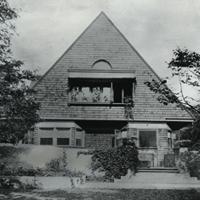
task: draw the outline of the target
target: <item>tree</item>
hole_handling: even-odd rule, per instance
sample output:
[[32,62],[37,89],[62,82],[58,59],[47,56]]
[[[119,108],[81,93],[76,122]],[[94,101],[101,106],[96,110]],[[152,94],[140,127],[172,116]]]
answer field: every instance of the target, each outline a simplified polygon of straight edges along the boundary
[[11,39],[13,34],[15,34],[15,27],[12,22],[17,18],[17,14],[15,9],[11,8],[7,0],[1,0],[0,3],[0,142],[7,142],[16,143],[23,138],[25,134],[39,119],[37,112],[39,108],[39,103],[36,102],[34,95],[35,91],[29,86],[31,81],[34,81],[36,77],[34,72],[27,70],[22,70],[23,62],[19,60],[14,59],[11,50]]
[[178,48],[173,51],[173,56],[174,56],[168,64],[168,68],[171,69],[172,77],[174,77],[178,80],[179,86],[179,91],[175,94],[166,86],[167,80],[156,80],[154,79],[150,81],[146,81],[145,84],[153,91],[158,94],[157,100],[165,105],[172,103],[175,103],[182,108],[187,110],[191,112],[195,119],[195,121],[190,129],[186,129],[189,133],[184,132],[184,136],[187,135],[193,144],[200,140],[200,99],[195,99],[192,97],[184,94],[184,87],[186,86],[196,88],[199,92],[200,86],[200,54],[190,51],[187,49],[182,49]]

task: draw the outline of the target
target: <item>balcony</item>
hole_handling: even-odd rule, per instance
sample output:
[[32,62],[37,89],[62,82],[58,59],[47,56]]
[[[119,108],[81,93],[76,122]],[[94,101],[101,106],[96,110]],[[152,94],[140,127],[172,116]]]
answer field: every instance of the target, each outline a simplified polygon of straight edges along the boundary
[[127,78],[128,79],[109,79],[105,78],[92,79],[86,78],[82,79],[78,78],[72,78],[74,79],[69,79],[70,90],[69,91],[69,99],[68,104],[70,105],[85,106],[83,105],[98,106],[123,106],[127,103],[126,100],[128,98],[133,99],[134,94],[135,92],[136,80]]

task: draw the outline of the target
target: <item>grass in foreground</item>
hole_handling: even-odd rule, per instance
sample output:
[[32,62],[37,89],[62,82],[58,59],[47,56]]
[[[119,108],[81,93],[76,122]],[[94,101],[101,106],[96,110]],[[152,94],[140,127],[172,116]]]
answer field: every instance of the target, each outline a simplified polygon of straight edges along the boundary
[[88,190],[78,189],[74,189],[72,190],[64,191],[60,190],[52,191],[41,191],[23,192],[1,191],[0,192],[0,199],[3,200],[11,199],[24,200],[133,200],[188,200],[199,200],[200,198],[200,191],[194,190],[157,190],[131,189],[109,190],[97,189],[99,190],[92,189]]

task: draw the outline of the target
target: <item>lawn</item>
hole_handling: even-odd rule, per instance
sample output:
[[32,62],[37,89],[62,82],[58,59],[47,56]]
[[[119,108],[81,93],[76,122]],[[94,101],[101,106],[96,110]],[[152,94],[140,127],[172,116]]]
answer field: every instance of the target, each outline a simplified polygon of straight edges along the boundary
[[150,189],[152,190],[136,189],[132,190],[128,189],[119,189],[121,190],[111,189],[107,190],[103,189],[86,189],[75,189],[71,190],[65,191],[60,190],[52,191],[39,191],[21,192],[17,191],[13,192],[9,191],[1,191],[0,199],[3,200],[13,199],[22,200],[112,200],[129,200],[133,199],[134,200],[199,200],[200,198],[200,191],[194,190],[156,190]]

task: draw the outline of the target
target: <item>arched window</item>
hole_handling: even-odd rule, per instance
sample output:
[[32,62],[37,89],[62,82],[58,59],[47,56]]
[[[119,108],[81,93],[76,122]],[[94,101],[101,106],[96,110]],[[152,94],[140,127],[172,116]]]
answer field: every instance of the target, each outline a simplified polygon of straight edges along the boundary
[[111,69],[112,67],[110,63],[111,62],[106,61],[108,60],[101,59],[96,61],[95,61],[92,66],[92,68],[99,69]]

